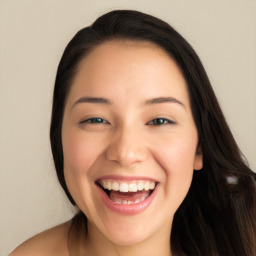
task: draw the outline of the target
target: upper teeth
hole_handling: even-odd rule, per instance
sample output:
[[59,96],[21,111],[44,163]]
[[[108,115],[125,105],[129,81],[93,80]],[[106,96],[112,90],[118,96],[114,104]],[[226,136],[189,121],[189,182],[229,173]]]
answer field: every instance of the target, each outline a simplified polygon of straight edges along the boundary
[[144,181],[142,180],[138,181],[124,182],[112,180],[100,180],[99,182],[101,186],[105,189],[123,192],[135,192],[144,190],[149,191],[147,190],[152,190],[154,189],[156,184],[155,183],[154,181]]

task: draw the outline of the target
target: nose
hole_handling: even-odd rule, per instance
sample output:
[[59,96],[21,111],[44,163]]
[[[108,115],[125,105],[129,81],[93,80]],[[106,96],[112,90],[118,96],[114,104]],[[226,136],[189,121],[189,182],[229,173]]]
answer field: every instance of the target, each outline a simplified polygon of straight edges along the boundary
[[128,167],[146,160],[148,156],[148,151],[143,137],[139,132],[134,129],[126,129],[128,128],[117,131],[116,131],[111,139],[110,144],[106,151],[106,156],[108,160],[118,162],[121,166],[126,167]]

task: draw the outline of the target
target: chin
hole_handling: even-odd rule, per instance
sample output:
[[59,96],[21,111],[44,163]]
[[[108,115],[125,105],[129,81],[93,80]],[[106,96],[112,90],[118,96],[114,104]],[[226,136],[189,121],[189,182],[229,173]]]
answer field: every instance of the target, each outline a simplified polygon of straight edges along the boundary
[[116,219],[115,223],[113,223],[107,227],[104,228],[106,232],[102,231],[104,232],[104,236],[112,243],[118,246],[122,246],[123,247],[137,245],[142,243],[145,241],[150,240],[150,238],[154,236],[157,232],[157,227],[151,226],[150,227],[149,223],[145,224],[145,219],[144,221],[142,220],[146,218],[138,218],[137,221],[133,220],[134,221],[124,221],[124,222],[117,219]]
[[125,247],[129,247],[137,245],[142,243],[147,240],[147,238],[149,237],[145,236],[145,233],[133,235],[127,235],[127,233],[124,233],[120,235],[112,235],[109,237],[107,238],[111,241],[110,242],[118,246]]

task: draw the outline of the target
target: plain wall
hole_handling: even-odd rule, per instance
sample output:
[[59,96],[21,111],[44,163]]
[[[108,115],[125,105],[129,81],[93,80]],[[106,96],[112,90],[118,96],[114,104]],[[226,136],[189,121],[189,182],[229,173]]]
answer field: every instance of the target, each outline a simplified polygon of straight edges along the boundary
[[256,0],[225,0],[221,1],[203,0],[103,0],[0,0],[0,204],[0,256],[6,255],[19,244],[28,238],[37,233],[67,220],[73,216],[74,210],[67,200],[57,181],[50,149],[49,132],[52,92],[57,66],[65,46],[74,34],[81,28],[90,24],[100,15],[114,9],[136,9],[159,17],[168,22],[182,34],[192,45],[199,55],[205,67],[232,131],[242,151],[247,158],[252,169],[256,170],[256,8]]

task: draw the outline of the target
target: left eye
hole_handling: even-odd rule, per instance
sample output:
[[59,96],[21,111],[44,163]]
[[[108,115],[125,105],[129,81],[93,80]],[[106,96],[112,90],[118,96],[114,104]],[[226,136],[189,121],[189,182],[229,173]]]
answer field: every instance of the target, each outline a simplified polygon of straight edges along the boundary
[[94,124],[108,124],[108,123],[107,121],[103,119],[98,117],[93,117],[95,118],[90,118],[85,120],[81,122],[81,124],[85,123]]
[[156,118],[152,120],[147,123],[147,125],[154,125],[158,126],[168,124],[175,124],[175,122],[171,120],[164,118]]

